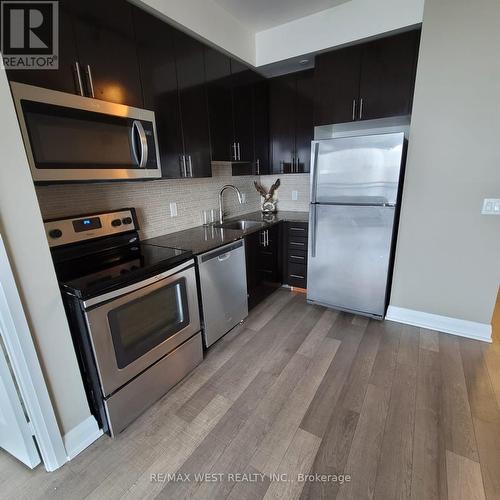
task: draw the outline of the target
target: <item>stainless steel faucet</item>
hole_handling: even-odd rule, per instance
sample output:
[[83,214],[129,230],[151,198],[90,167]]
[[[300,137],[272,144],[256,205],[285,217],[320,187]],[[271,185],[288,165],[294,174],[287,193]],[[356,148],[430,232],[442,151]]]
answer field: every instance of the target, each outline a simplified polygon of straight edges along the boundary
[[231,189],[235,191],[238,197],[238,200],[241,205],[243,201],[242,195],[238,188],[237,188],[233,185],[226,185],[221,188],[221,189],[219,193],[219,210],[220,224],[224,223],[223,222],[224,215],[223,206],[223,195],[225,190],[227,189]]

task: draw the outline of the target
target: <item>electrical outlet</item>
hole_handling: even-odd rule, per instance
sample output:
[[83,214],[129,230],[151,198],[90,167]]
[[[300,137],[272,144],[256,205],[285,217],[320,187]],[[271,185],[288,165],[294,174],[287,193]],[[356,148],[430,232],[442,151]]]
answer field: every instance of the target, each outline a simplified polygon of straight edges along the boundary
[[292,199],[293,201],[297,201],[298,199],[298,192],[297,190],[293,190],[292,193]]
[[500,199],[484,199],[481,213],[484,215],[500,215]]
[[177,206],[176,202],[171,202],[170,205],[170,216],[172,217],[176,217],[178,214],[177,210]]

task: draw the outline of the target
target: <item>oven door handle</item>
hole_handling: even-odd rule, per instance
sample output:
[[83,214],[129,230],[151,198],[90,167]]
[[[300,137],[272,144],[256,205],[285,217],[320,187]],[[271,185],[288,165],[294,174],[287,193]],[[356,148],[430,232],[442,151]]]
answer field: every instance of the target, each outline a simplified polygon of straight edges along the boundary
[[110,292],[83,301],[83,305],[86,310],[100,304],[120,297],[153,284],[180,272],[194,265],[194,261],[191,259],[186,262],[174,268],[152,277]]
[[[132,127],[131,131],[132,137],[132,148],[135,160],[139,167],[140,168],[145,168],[147,163],[148,153],[148,147],[147,140],[144,128],[141,121],[135,119],[132,123]],[[138,136],[140,147],[140,156],[137,150],[136,135]]]

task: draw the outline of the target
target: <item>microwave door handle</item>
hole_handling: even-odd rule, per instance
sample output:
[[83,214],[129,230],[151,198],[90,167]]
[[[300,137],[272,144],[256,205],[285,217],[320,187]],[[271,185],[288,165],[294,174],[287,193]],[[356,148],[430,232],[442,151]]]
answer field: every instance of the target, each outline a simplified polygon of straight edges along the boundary
[[140,157],[137,153],[135,140],[132,140],[133,150],[135,158],[138,164],[139,168],[145,168],[147,163],[148,153],[148,147],[147,140],[144,128],[140,120],[134,120],[132,124],[132,134],[138,134],[140,146]]

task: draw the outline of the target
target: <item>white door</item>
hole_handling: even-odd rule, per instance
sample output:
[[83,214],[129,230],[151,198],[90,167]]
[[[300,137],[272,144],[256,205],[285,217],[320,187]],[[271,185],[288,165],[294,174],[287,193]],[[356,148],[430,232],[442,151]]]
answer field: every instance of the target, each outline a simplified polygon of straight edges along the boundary
[[24,410],[9,367],[5,352],[3,343],[0,338],[0,447],[31,468],[33,468],[39,464],[41,460],[34,441],[31,429],[26,418]]

